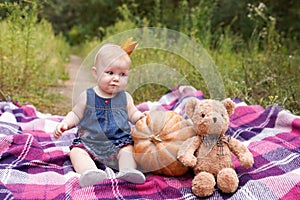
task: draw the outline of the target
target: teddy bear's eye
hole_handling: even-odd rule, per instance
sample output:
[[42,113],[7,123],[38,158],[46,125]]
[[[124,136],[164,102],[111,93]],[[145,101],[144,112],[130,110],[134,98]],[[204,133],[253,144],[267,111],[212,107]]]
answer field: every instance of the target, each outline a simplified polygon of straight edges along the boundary
[[201,115],[203,119],[205,116],[205,114],[203,112],[202,115]]

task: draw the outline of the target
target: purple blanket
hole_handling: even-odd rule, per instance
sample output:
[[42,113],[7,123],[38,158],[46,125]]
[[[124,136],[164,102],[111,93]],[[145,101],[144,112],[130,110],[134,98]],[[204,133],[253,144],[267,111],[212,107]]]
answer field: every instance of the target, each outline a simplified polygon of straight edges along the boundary
[[[62,117],[38,112],[33,105],[20,106],[9,102],[0,102],[0,199],[198,199],[191,193],[191,183],[193,176],[192,171],[180,177],[169,177],[147,173],[145,183],[140,185],[128,183],[121,180],[115,179],[115,172],[109,168],[105,169],[109,178],[94,186],[84,188],[80,188],[78,182],[78,176],[72,168],[68,155],[70,145],[77,128],[67,131],[59,140],[55,140],[52,135],[53,130]],[[293,200],[298,198],[300,194],[300,117],[293,115],[289,111],[281,109],[277,106],[273,105],[265,109],[258,105],[247,105],[238,99],[233,99],[236,103],[235,113],[231,117],[231,123],[227,133],[243,142],[254,155],[254,166],[249,169],[243,169],[235,158],[235,165],[240,181],[238,190],[233,194],[223,194],[217,189],[209,199],[289,199]],[[157,102],[145,102],[137,106],[141,110],[173,110],[185,116],[184,107],[187,100],[191,97],[203,98],[202,93],[189,86],[181,86],[174,89],[165,95]]]

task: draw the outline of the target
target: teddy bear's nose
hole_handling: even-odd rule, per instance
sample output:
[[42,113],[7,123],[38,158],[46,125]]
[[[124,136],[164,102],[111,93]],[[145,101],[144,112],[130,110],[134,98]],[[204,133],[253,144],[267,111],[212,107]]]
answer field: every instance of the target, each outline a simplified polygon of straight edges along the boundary
[[216,123],[217,119],[218,118],[214,117],[213,118],[214,123]]

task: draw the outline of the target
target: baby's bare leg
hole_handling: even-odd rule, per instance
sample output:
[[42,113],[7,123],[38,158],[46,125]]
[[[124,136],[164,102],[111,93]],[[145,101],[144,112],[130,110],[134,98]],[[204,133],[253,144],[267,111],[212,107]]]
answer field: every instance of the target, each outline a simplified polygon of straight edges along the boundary
[[81,174],[87,170],[92,169],[97,169],[97,167],[95,163],[86,151],[80,148],[76,147],[75,147],[71,149],[70,153],[70,157],[73,167],[77,173]]
[[73,167],[77,173],[81,174],[81,175],[79,179],[79,185],[82,187],[86,187],[91,186],[98,183],[106,178],[106,174],[103,170],[98,169],[95,163],[86,151],[80,148],[75,147],[71,149],[70,153],[70,157]]
[[137,166],[133,156],[133,146],[131,145],[130,145],[123,147],[119,152],[118,156],[119,166],[119,170],[120,170],[116,178],[124,180],[129,182],[134,183],[140,184],[145,182],[145,177],[141,171],[136,170]]
[[136,169],[137,167],[136,163],[133,157],[133,147],[132,145],[128,145],[120,149],[118,156],[119,166],[119,170],[125,169],[127,168]]

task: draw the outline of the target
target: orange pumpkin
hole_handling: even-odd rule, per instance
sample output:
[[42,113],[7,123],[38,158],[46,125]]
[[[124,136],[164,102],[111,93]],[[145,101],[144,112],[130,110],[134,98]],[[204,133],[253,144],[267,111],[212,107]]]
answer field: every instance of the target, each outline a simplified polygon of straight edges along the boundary
[[177,160],[177,153],[180,145],[187,139],[195,135],[192,125],[180,115],[173,111],[151,111],[148,115],[137,122],[135,128],[132,133],[134,144],[134,157],[137,162],[145,172],[152,172],[156,174],[161,174],[171,176],[178,176],[182,175],[188,171],[188,168],[184,166],[181,162]]

